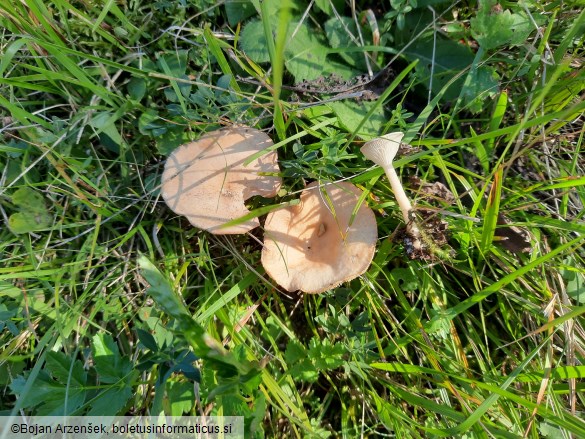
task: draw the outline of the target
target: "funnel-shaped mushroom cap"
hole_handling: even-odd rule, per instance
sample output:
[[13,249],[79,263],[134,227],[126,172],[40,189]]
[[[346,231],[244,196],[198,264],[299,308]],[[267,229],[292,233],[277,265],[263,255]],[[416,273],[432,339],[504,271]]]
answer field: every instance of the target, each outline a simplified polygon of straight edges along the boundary
[[281,286],[288,291],[300,290],[309,293],[319,293],[335,287],[364,273],[369,266],[374,254],[377,237],[377,227],[375,217],[371,209],[363,203],[357,208],[361,190],[347,182],[325,184],[324,191],[320,191],[317,182],[313,182],[302,192],[299,204],[271,212],[266,219],[265,228],[265,238],[261,261],[268,274]]
[[245,167],[244,162],[253,154],[274,144],[265,133],[246,127],[232,127],[211,132],[194,142],[180,146],[167,159],[162,177],[161,193],[166,203],[175,213],[186,216],[193,225],[215,234],[231,234],[244,233],[258,226],[260,222],[255,218],[232,227],[220,228],[223,224],[246,215],[249,211],[243,202],[254,195],[270,197],[276,196],[281,184],[280,177],[261,175],[261,173],[279,173],[276,151],[272,151],[253,161]]
[[393,132],[367,142],[362,146],[361,151],[366,158],[372,161],[377,165],[383,168],[390,166],[400,147],[402,138],[404,137],[404,133],[398,132]]

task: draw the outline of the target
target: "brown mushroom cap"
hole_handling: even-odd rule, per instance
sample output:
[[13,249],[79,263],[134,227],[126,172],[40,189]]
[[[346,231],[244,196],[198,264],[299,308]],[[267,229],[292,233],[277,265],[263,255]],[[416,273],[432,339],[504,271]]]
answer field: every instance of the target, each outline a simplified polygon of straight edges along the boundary
[[323,186],[327,195],[320,191],[317,182],[313,182],[302,192],[299,204],[271,212],[266,219],[265,228],[265,239],[261,259],[263,265],[270,277],[289,292],[300,290],[307,293],[318,293],[331,289],[364,273],[370,265],[374,254],[377,237],[377,226],[373,211],[365,204],[361,204],[353,216],[362,191],[350,183],[344,182],[327,184]]
[[247,127],[232,127],[211,132],[194,142],[180,146],[167,159],[162,177],[161,193],[166,203],[175,213],[186,216],[193,225],[215,234],[233,234],[244,233],[260,225],[257,217],[231,227],[221,228],[223,224],[248,214],[244,201],[255,195],[270,197],[276,196],[281,184],[281,177],[261,175],[261,173],[279,173],[276,151],[272,151],[253,161],[245,167],[244,162],[253,154],[273,145],[271,139],[263,132]]

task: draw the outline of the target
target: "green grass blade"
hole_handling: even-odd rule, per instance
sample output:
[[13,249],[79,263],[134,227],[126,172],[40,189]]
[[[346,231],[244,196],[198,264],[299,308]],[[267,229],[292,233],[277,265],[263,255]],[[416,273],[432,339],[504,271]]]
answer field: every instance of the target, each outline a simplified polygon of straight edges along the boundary
[[503,170],[500,166],[494,174],[492,185],[488,198],[483,222],[483,226],[480,247],[481,252],[484,256],[488,253],[493,241],[497,224],[499,212],[502,189]]
[[430,320],[425,326],[425,330],[430,330],[434,325],[446,320],[451,320],[473,306],[481,302],[491,295],[497,292],[503,287],[520,278],[525,274],[538,267],[545,264],[557,256],[569,250],[573,251],[584,244],[585,236],[580,236],[555,248],[548,253],[543,255],[505,276],[501,279],[465,300],[437,315]]

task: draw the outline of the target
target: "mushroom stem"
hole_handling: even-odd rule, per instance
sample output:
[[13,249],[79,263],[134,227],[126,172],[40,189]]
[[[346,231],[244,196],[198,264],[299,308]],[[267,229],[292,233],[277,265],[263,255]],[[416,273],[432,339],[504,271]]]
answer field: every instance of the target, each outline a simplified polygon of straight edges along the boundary
[[410,212],[412,209],[412,205],[406,194],[396,171],[394,167],[390,163],[390,165],[382,167],[386,174],[390,183],[395,196],[397,202],[402,213],[404,221],[408,224],[410,220]]
[[362,146],[361,151],[367,159],[372,161],[384,170],[389,180],[397,202],[402,213],[403,218],[407,226],[407,230],[413,238],[415,248],[422,246],[420,230],[410,217],[410,213],[412,209],[412,205],[405,192],[398,176],[392,162],[400,146],[404,134],[400,132],[393,132],[367,142]]
[[420,249],[422,245],[420,230],[410,215],[412,209],[412,205],[405,192],[396,171],[394,167],[390,164],[389,166],[383,167],[390,183],[404,220],[406,224],[406,229],[413,239],[413,247],[416,249]]

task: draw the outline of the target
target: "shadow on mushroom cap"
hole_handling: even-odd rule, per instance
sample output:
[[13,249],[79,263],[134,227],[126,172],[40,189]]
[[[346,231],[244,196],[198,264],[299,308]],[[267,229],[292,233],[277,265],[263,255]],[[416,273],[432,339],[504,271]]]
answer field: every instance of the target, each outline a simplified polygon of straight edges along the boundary
[[375,217],[371,209],[363,203],[353,217],[361,192],[358,188],[347,182],[325,184],[323,188],[327,195],[320,191],[317,182],[313,182],[302,192],[300,204],[271,212],[266,219],[264,248],[262,254],[262,263],[269,275],[281,286],[288,291],[300,290],[309,293],[323,292],[364,273],[369,266],[374,254],[377,237],[377,227]]

